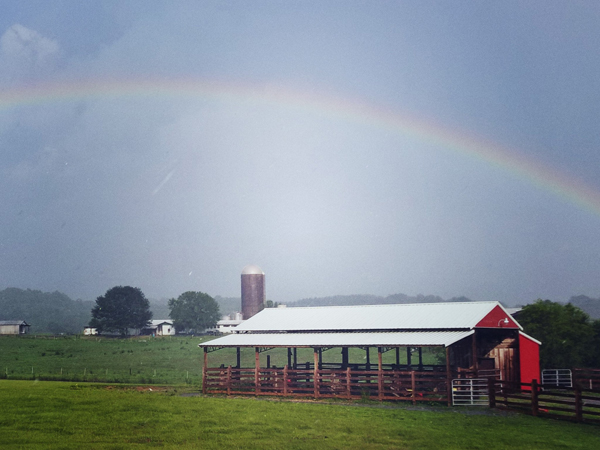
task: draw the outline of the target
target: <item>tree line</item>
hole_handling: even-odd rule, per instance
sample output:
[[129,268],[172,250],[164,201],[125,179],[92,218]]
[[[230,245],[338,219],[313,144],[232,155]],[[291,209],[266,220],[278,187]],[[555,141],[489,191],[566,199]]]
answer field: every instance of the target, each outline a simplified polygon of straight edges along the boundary
[[[69,334],[80,334],[85,327],[95,324],[105,331],[120,334],[129,328],[143,328],[153,318],[152,310],[156,308],[156,304],[150,304],[140,289],[128,286],[116,286],[94,301],[73,300],[65,294],[58,292],[44,292],[37,290],[14,288],[7,288],[0,291],[0,320],[24,320],[31,325],[30,333]],[[200,292],[187,292],[174,299],[169,300],[167,311],[159,310],[159,319],[169,315],[177,329],[184,332],[197,333],[216,324],[220,317],[218,303],[207,294]]]
[[535,303],[524,306],[516,319],[524,327],[524,332],[541,341],[540,352],[540,364],[543,369],[584,368],[600,368],[600,319],[593,319],[583,310],[571,303],[563,304],[546,300],[538,299]]
[[[149,325],[153,315],[150,309],[150,303],[143,293],[139,288],[128,286],[115,286],[96,299],[96,303],[91,312],[92,317],[89,323],[90,327],[97,329],[99,333],[117,333],[125,337],[130,329],[144,329]],[[202,292],[188,291],[183,293],[177,298],[173,298],[168,301],[170,311],[169,315],[177,332],[192,333],[199,333],[208,328],[214,327],[220,318],[219,305],[212,297]]]

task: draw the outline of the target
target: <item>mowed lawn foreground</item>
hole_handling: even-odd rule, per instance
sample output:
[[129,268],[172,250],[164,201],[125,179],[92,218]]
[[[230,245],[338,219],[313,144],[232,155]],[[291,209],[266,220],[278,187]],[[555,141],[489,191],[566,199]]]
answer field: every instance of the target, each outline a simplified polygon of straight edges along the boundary
[[600,449],[600,427],[541,419],[523,415],[479,414],[485,410],[465,410],[449,408],[411,410],[408,406],[383,407],[379,405],[365,404],[279,401],[249,398],[214,398],[198,396],[182,396],[182,390],[174,387],[111,385],[60,382],[0,380],[0,448],[50,449],[63,448],[124,449],[140,447],[180,448],[253,449],[494,449]]

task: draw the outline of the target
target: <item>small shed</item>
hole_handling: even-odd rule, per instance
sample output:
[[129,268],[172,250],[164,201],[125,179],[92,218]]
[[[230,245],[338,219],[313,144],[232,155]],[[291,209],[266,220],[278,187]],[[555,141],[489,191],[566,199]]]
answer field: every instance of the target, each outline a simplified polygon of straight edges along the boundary
[[[219,369],[209,367],[208,353],[221,349],[236,348],[236,362],[229,370],[248,370],[242,364],[242,349],[253,349],[256,374],[263,368],[273,370],[269,356],[261,363],[260,354],[279,348],[287,349],[286,379],[291,379],[289,371],[318,369],[320,378],[327,371],[353,370],[368,374],[372,371],[378,372],[382,389],[393,385],[393,379],[408,371],[436,374],[447,380],[458,377],[491,377],[499,380],[529,382],[539,378],[539,341],[523,333],[522,328],[499,302],[450,302],[446,303],[375,305],[335,307],[270,308],[264,310],[236,327],[233,334],[199,344],[204,351],[208,382],[211,374]],[[306,361],[298,361],[299,349],[312,349],[314,356]],[[437,362],[425,361],[423,356],[425,349],[436,349]],[[337,347],[342,355],[327,361],[323,354]],[[356,361],[356,353],[362,351],[364,356]],[[435,389],[449,389],[446,384]],[[351,361],[350,355],[355,355],[355,361]],[[372,359],[376,350],[377,360]],[[260,377],[256,375],[257,384]]]
[[8,320],[4,321],[0,321],[0,335],[10,335],[27,334],[29,330],[30,325],[23,320]]

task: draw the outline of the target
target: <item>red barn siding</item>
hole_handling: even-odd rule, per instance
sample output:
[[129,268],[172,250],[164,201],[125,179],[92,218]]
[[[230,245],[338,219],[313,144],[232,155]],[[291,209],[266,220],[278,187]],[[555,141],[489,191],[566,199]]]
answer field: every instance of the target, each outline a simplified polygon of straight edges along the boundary
[[525,383],[529,383],[534,379],[540,382],[539,344],[527,336],[522,333],[519,333],[519,350],[520,360],[521,382]]
[[[505,311],[499,306],[495,306],[474,328],[499,328],[518,329],[519,325],[513,320],[512,316]],[[508,319],[508,323],[504,325],[504,319]]]

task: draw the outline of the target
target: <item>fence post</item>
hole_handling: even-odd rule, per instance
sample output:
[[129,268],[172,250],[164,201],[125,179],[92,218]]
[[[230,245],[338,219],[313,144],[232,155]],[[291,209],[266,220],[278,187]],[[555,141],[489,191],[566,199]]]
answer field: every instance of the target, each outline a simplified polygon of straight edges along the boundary
[[531,402],[532,414],[533,416],[537,416],[539,407],[538,400],[538,386],[537,379],[533,379],[531,383]]
[[412,397],[412,401],[413,405],[416,405],[416,389],[415,370],[411,371],[411,377]]
[[452,406],[452,375],[450,363],[450,347],[446,347],[446,373],[447,381],[446,379],[447,398],[447,402],[448,406]]
[[[207,347],[204,347],[203,356],[202,377],[202,390],[203,394],[206,394],[207,388],[207,374],[208,358],[208,354]],[[131,368],[130,370],[130,375],[131,373]]]
[[288,367],[287,363],[284,367],[283,372],[283,392],[284,396],[287,396],[288,392]]
[[314,393],[314,397],[317,398],[319,397],[319,365],[318,352],[317,348],[314,348],[314,370],[313,377]]
[[383,381],[382,360],[382,356],[381,347],[378,347],[378,397],[379,401],[382,401],[384,397],[384,385]]
[[227,385],[227,395],[231,395],[231,374],[232,376],[231,369],[231,365],[229,365],[228,364],[226,381]]
[[582,412],[583,407],[581,393],[581,388],[579,384],[580,383],[575,383],[575,387],[574,391],[575,397],[575,411],[576,421],[578,422],[582,422],[583,420],[583,410]]
[[257,346],[255,349],[255,395],[258,395],[260,389],[259,384],[259,369],[260,365],[259,354],[259,349]]
[[488,391],[489,407],[491,408],[495,408],[496,406],[496,396],[495,385],[495,381],[493,377],[489,377],[488,380]]
[[346,380],[347,398],[350,399],[351,397],[351,369],[349,365],[346,369]]

